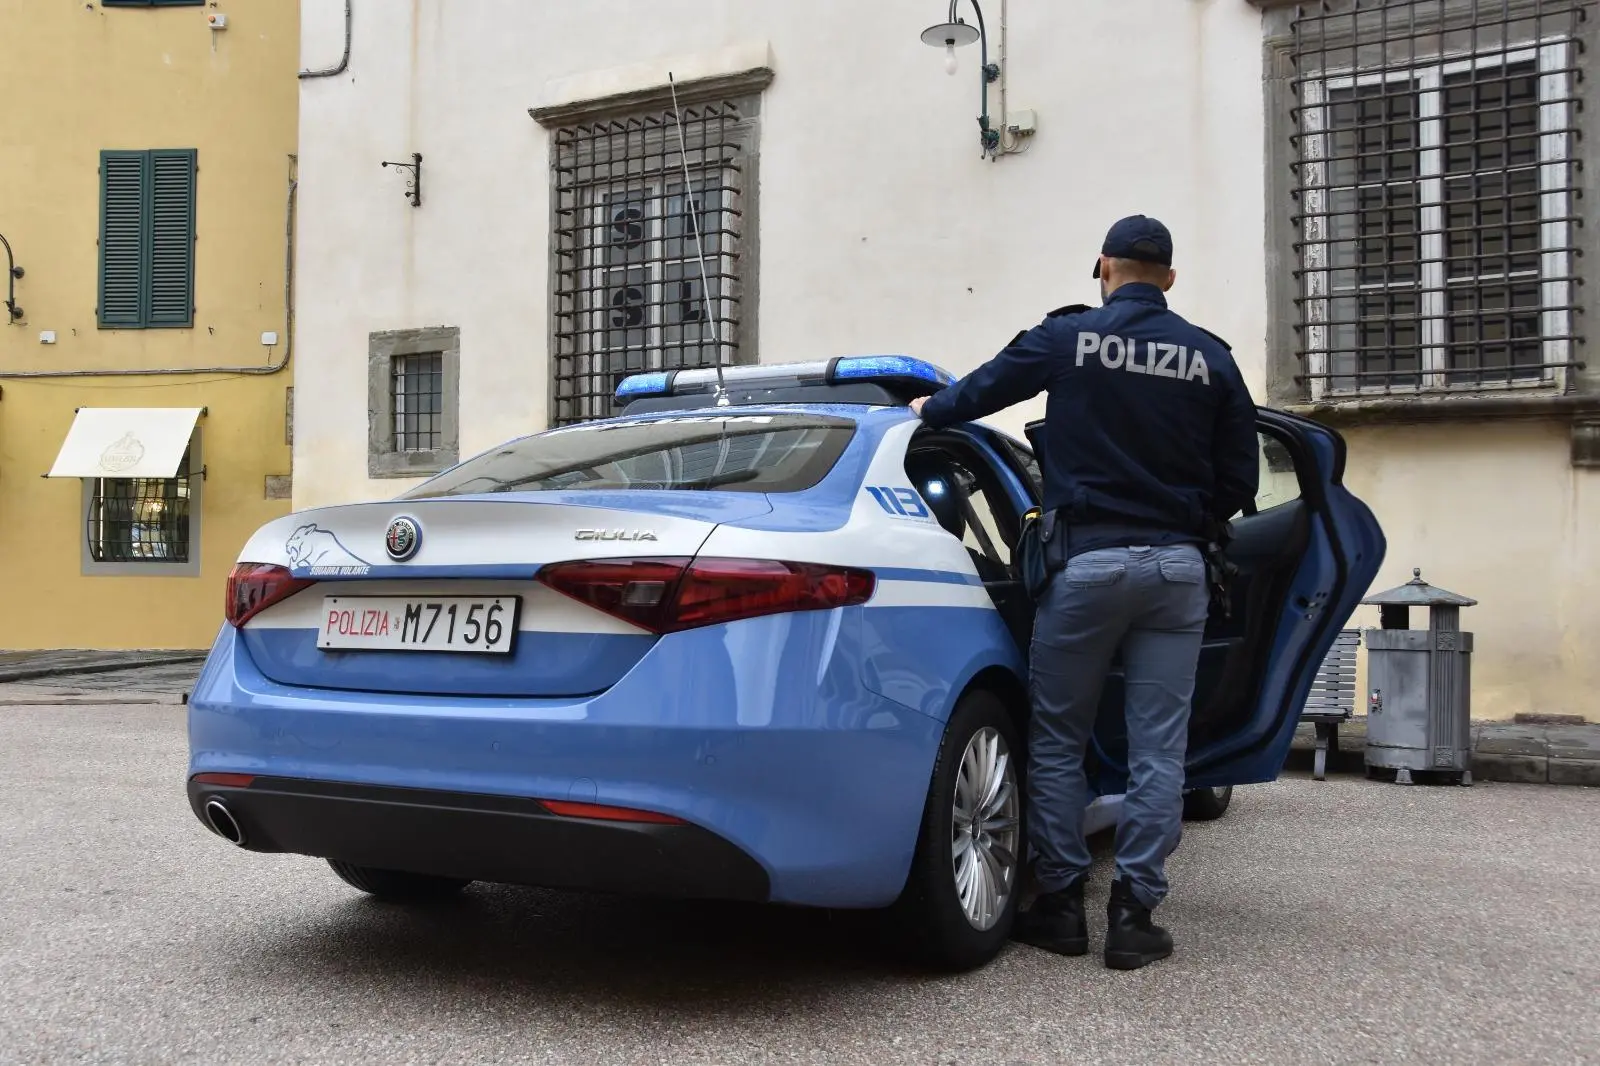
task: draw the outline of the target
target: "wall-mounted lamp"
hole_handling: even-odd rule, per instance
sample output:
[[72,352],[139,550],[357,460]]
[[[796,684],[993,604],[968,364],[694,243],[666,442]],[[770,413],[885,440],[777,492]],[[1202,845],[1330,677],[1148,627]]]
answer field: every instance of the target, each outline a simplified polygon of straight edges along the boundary
[[988,63],[987,33],[981,8],[976,0],[968,0],[976,16],[978,25],[976,29],[962,21],[957,14],[958,0],[951,0],[946,22],[929,27],[921,35],[922,41],[931,46],[944,48],[946,54],[945,69],[952,76],[959,70],[955,50],[978,41],[980,49],[981,112],[979,118],[981,144],[985,155],[991,155],[999,148],[1000,136],[998,130],[991,128],[988,110],[988,85],[1000,77],[1000,65]]
[[11,324],[23,317],[23,309],[15,303],[15,280],[22,278],[25,274],[24,269],[16,265],[13,256],[11,246],[4,236],[0,234],[0,246],[3,246],[7,258],[6,271],[8,292],[5,304],[8,312],[7,325]]
[[[977,28],[967,24],[957,16],[959,0],[950,0],[946,22],[929,27],[921,35],[921,40],[930,46],[943,48],[946,54],[945,65],[946,72],[954,76],[958,69],[956,49],[976,42],[980,44],[980,79],[981,109],[978,119],[983,156],[993,159],[1003,153],[1018,151],[1016,140],[1033,132],[1032,112],[1018,114],[1027,118],[1012,126],[1007,120],[1005,85],[1003,80],[1000,85],[1001,123],[999,127],[991,126],[988,99],[989,84],[1003,79],[1005,58],[1005,0],[1001,0],[1000,47],[1000,63],[989,62],[987,32],[981,7],[977,0],[968,0],[976,16]],[[1010,144],[1004,138],[1008,132],[1014,135]]]
[[394,167],[410,171],[410,176],[407,181],[406,195],[411,202],[413,207],[420,207],[421,199],[421,185],[422,155],[418,153],[413,153],[411,163],[385,161],[381,164],[383,168]]

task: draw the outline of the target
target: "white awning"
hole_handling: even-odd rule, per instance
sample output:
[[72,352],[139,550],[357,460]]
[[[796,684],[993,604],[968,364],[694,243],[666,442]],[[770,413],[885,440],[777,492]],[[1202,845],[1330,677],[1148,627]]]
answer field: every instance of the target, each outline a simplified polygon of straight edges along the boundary
[[203,408],[79,408],[49,476],[73,478],[170,478],[175,477]]

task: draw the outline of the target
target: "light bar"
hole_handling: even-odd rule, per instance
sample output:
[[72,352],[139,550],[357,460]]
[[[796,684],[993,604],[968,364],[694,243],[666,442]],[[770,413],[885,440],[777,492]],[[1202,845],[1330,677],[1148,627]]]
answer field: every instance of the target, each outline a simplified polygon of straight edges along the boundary
[[860,380],[880,382],[914,380],[945,386],[953,383],[953,376],[935,365],[908,356],[883,355],[875,356],[841,358],[833,364],[831,381]]
[[632,375],[624,379],[617,388],[616,397],[619,402],[623,400],[649,396],[668,395],[669,374],[662,372],[651,372]]
[[[774,388],[851,383],[914,385],[918,391],[934,391],[953,382],[954,377],[938,366],[912,357],[900,355],[842,357],[825,361],[728,367],[723,368],[722,378],[730,388]],[[676,396],[713,392],[717,383],[716,368],[696,368],[669,372],[648,372],[631,375],[620,382],[615,395],[619,403],[645,398]]]

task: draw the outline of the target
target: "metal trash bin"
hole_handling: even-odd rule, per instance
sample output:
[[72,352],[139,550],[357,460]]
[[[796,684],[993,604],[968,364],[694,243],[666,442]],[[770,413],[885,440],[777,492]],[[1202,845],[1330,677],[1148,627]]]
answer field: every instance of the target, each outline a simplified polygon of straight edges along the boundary
[[[1414,771],[1453,777],[1462,785],[1471,785],[1470,664],[1473,634],[1459,630],[1460,607],[1476,605],[1478,601],[1428,585],[1415,568],[1412,582],[1369,597],[1361,602],[1380,607],[1380,628],[1365,630],[1369,695],[1365,760],[1367,768],[1394,769],[1397,783],[1411,784]],[[1410,630],[1410,608],[1429,608],[1428,630]]]

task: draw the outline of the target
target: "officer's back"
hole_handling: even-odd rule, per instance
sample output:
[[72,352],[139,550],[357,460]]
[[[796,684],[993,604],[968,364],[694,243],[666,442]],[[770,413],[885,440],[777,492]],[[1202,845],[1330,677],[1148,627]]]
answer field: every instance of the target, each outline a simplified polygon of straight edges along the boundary
[[1074,554],[1108,543],[1160,544],[1205,538],[1210,520],[1224,521],[1253,497],[1256,478],[1254,407],[1227,344],[1168,309],[1161,279],[1170,284],[1171,243],[1160,224],[1137,215],[1114,226],[1105,246],[1120,258],[1149,266],[1152,280],[1122,284],[1098,309],[1076,304],[1050,313],[1040,325],[1021,334],[990,363],[926,401],[921,416],[933,426],[971,420],[1047,391],[1048,401],[1039,458],[1045,481],[1044,505],[1070,529]]

